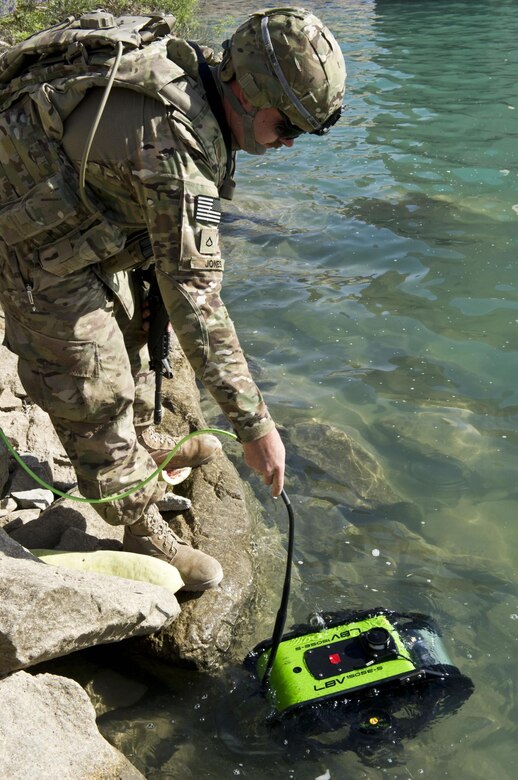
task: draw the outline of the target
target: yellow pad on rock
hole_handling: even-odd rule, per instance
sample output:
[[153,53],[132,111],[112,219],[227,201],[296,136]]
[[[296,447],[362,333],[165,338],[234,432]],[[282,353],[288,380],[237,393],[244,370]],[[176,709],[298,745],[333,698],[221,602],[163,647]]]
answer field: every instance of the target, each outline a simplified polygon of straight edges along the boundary
[[184,583],[177,568],[161,560],[147,556],[129,552],[105,550],[101,550],[89,552],[69,552],[56,550],[32,549],[31,553],[47,564],[70,569],[95,573],[127,579],[145,582],[163,587],[174,593],[183,587]]

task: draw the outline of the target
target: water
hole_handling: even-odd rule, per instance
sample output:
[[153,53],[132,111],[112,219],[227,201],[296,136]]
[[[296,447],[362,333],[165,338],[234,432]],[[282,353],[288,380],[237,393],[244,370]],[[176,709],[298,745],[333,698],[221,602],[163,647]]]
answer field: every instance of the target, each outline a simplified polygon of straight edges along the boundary
[[[313,609],[376,606],[427,611],[442,625],[451,659],[475,682],[475,693],[459,712],[397,746],[389,744],[368,760],[351,752],[299,752],[272,739],[263,723],[268,711],[237,668],[214,680],[194,673],[162,670],[161,684],[147,680],[145,694],[99,718],[102,731],[125,751],[148,778],[351,778],[512,778],[516,741],[516,644],[518,609],[516,524],[518,455],[518,305],[516,259],[518,212],[518,5],[514,0],[458,1],[345,0],[311,5],[329,24],[343,45],[349,72],[345,117],[326,139],[301,138],[292,150],[280,150],[261,158],[239,157],[238,193],[224,227],[227,264],[225,298],[275,419],[289,432],[314,420],[347,432],[374,456],[402,503],[390,511],[348,512],[339,472],[311,467],[289,445],[287,486],[297,514],[296,587],[292,602],[294,620],[303,620]],[[276,604],[257,617],[257,638],[270,635]],[[228,14],[244,18],[248,3],[228,3],[220,13],[225,28]],[[261,501],[267,494],[255,484]]]

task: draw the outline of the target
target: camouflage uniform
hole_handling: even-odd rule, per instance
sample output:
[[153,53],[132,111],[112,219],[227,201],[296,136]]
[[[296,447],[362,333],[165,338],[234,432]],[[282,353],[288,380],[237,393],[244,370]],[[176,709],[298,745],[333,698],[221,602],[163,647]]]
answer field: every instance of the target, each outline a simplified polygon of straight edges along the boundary
[[[254,441],[273,431],[275,425],[249,372],[232,323],[220,297],[223,266],[219,245],[219,190],[228,179],[227,149],[223,135],[199,79],[196,52],[190,44],[172,36],[168,18],[126,17],[115,22],[106,12],[97,12],[36,35],[0,56],[0,270],[8,346],[20,356],[20,375],[29,395],[49,413],[77,472],[80,489],[87,498],[123,492],[153,470],[153,460],[137,442],[136,427],[150,423],[151,400],[148,361],[141,329],[134,270],[146,262],[145,243],[150,242],[162,296],[177,336],[196,373],[215,398],[243,443]],[[260,108],[277,108],[282,114],[283,132],[322,134],[339,119],[346,71],[340,49],[328,29],[315,17],[302,9],[276,9],[256,13],[236,31],[226,48],[217,75],[219,88],[245,129],[241,148],[256,154],[266,150],[256,140],[252,120]],[[161,494],[155,482],[126,499],[102,506],[99,510],[108,522],[133,524]],[[85,188],[81,183],[83,148],[110,73],[115,85],[89,155]],[[234,77],[252,107],[250,111],[228,85]],[[280,473],[280,456],[276,449],[276,471]]]
[[[137,442],[136,427],[150,422],[153,399],[133,269],[144,263],[139,242],[142,235],[149,235],[162,296],[179,341],[200,380],[213,395],[242,441],[254,441],[275,427],[259,391],[251,377],[231,320],[220,296],[223,266],[218,233],[218,187],[225,173],[226,152],[219,128],[210,110],[200,112],[195,123],[179,105],[169,106],[131,89],[116,87],[111,95],[89,157],[87,176],[89,197],[99,209],[96,221],[107,221],[112,230],[87,232],[89,215],[77,198],[77,170],[87,134],[103,90],[93,88],[67,117],[59,134],[60,110],[42,111],[42,95],[20,93],[0,115],[0,202],[7,205],[0,214],[0,295],[6,318],[6,343],[19,357],[19,375],[30,397],[47,411],[74,466],[82,495],[95,498],[123,492],[155,469],[151,457]],[[136,522],[149,504],[159,499],[163,489],[155,481],[123,500],[95,506],[101,515],[112,524]],[[187,107],[204,100],[192,49],[178,40],[172,59],[181,64],[174,86],[185,95]],[[48,223],[56,192],[65,188],[83,222],[80,239],[64,232],[68,217],[59,203],[56,207],[56,227]],[[44,241],[30,233],[39,222],[45,224]],[[60,177],[49,185],[57,170]]]

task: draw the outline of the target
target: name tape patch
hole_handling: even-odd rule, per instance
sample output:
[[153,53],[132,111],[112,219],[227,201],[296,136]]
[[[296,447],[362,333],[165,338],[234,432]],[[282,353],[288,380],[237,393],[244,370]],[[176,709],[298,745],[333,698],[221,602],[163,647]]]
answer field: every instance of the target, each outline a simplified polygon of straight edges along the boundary
[[221,218],[221,207],[219,199],[208,196],[198,195],[196,199],[195,217],[197,221],[204,222],[211,225],[219,225]]

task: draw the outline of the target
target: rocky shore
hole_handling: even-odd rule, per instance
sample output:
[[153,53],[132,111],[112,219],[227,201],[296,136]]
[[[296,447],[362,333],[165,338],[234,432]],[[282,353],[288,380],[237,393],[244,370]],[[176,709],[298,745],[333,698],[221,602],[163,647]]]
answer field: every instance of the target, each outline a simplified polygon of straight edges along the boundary
[[[255,593],[251,538],[253,519],[249,511],[252,499],[245,501],[244,486],[226,455],[196,471],[180,488],[190,509],[167,519],[184,538],[220,559],[226,575],[219,589],[202,594],[174,593],[168,588],[141,581],[67,569],[44,563],[29,552],[35,548],[85,552],[122,550],[122,529],[105,524],[90,505],[59,497],[36,483],[0,442],[0,694],[2,701],[0,720],[0,777],[13,778],[134,778],[142,775],[98,733],[95,723],[95,710],[80,684],[53,674],[31,673],[32,666],[96,645],[142,637],[141,652],[204,670],[217,669],[252,606]],[[0,349],[0,426],[25,463],[44,481],[63,492],[76,494],[74,473],[46,414],[29,400],[17,376],[17,359],[3,345]],[[165,413],[164,428],[177,436],[206,426],[199,405],[199,396],[192,373],[178,347],[174,351],[175,380],[164,394]],[[229,546],[228,527],[232,528],[232,542]],[[25,735],[20,751],[20,733]]]
[[[0,724],[0,777],[28,780],[38,776],[50,780],[89,780],[93,778],[137,778],[143,775],[97,731],[96,718],[105,710],[87,686],[49,670],[47,662],[113,642],[121,658],[134,651],[165,662],[173,671],[180,666],[211,672],[242,656],[243,647],[250,647],[250,629],[255,603],[263,601],[269,588],[279,592],[286,557],[278,535],[264,525],[257,500],[243,482],[225,453],[192,473],[188,480],[174,489],[185,498],[186,511],[167,518],[176,531],[195,546],[210,552],[221,562],[226,575],[218,589],[200,594],[190,594],[144,581],[58,567],[47,557],[45,563],[29,551],[42,549],[92,554],[103,552],[122,555],[122,529],[105,524],[90,505],[55,495],[34,481],[0,441]],[[337,501],[348,511],[366,513],[400,503],[373,457],[344,432],[312,419],[293,426],[283,434],[299,468],[292,470],[292,498],[302,507],[308,503],[330,524],[336,523]],[[17,375],[17,359],[0,345],[0,427],[23,460],[42,480],[70,496],[77,495],[75,475],[46,414],[28,399]],[[176,378],[164,386],[164,429],[177,437],[206,426],[192,370],[176,344],[171,355]],[[320,475],[315,496],[306,482],[305,472]],[[340,529],[348,525],[343,514],[338,512]],[[321,535],[318,524],[313,527],[319,544]],[[0,311],[0,340],[3,330],[3,316]]]

